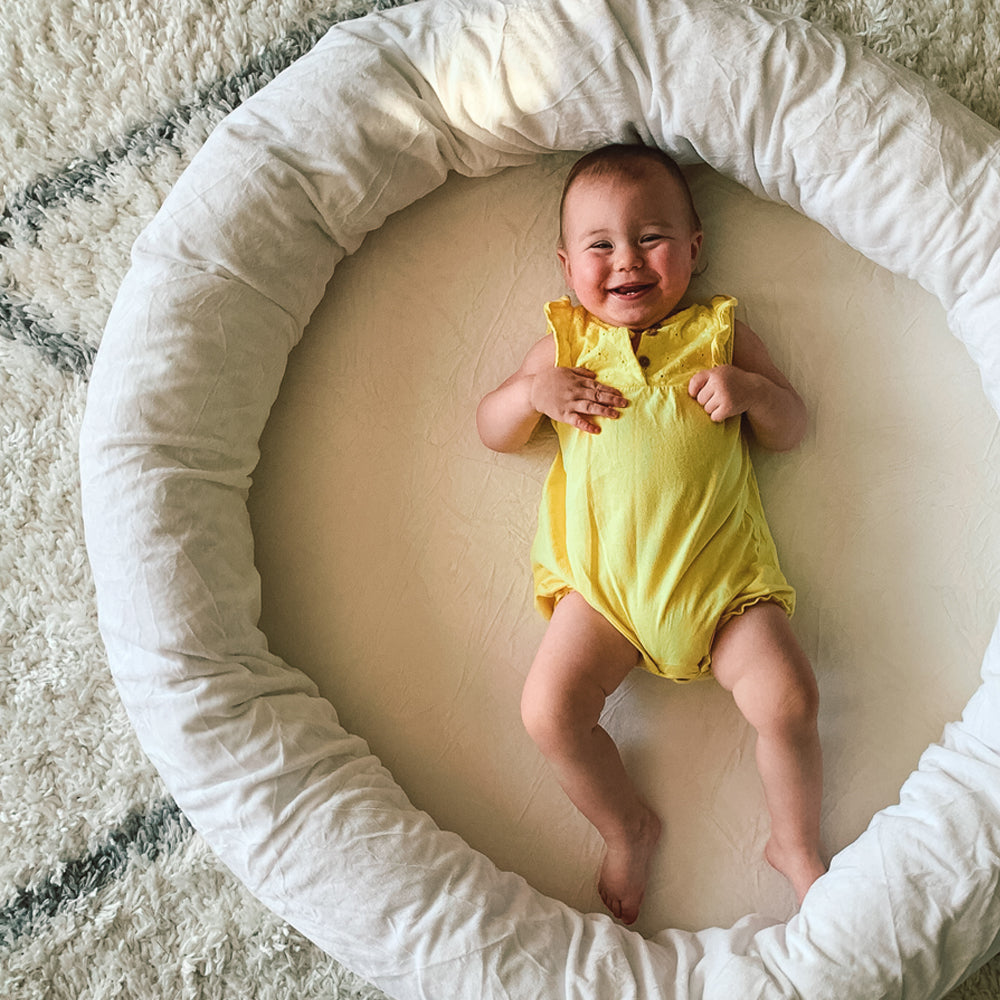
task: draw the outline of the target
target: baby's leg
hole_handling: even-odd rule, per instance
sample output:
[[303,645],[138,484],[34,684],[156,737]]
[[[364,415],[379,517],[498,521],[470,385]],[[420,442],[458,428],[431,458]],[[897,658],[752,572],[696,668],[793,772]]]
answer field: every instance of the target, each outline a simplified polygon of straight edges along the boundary
[[771,836],[765,853],[769,862],[789,879],[800,903],[811,885],[827,869],[820,855],[819,834],[822,781],[822,763],[817,724],[818,692],[813,672],[792,631],[786,613],[775,603],[760,603],[733,618],[718,631],[712,650],[712,670],[719,683],[732,692],[738,707],[757,732],[757,762],[772,823]]
[[639,797],[624,768],[614,742],[598,721],[606,699],[638,662],[637,649],[574,591],[558,603],[526,682],[522,698],[522,715],[526,728],[550,763],[569,798],[602,835],[607,848],[599,879],[599,892],[611,912],[628,924],[636,919],[647,881],[649,862],[660,832],[659,819]]

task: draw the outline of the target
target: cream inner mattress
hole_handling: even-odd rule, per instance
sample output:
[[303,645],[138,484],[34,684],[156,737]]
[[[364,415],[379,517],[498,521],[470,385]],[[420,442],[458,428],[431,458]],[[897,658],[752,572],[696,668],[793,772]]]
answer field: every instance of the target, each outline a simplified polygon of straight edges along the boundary
[[[478,399],[511,372],[544,328],[541,304],[565,292],[554,252],[560,183],[573,157],[557,155],[477,181],[458,177],[388,221],[341,263],[289,366],[265,432],[249,505],[263,592],[262,627],[275,654],[306,671],[337,709],[342,726],[364,737],[417,807],[535,887],[584,911],[602,911],[595,884],[601,841],[570,804],[520,724],[519,692],[546,624],[533,609],[528,558],[542,482],[556,450],[555,435],[546,426],[520,455],[494,455],[479,442],[474,419]],[[799,594],[793,625],[814,666],[821,690],[820,726],[825,758],[823,834],[830,855],[856,840],[876,811],[897,801],[901,783],[979,685],[979,663],[999,610],[1000,570],[994,545],[999,502],[996,422],[973,363],[948,330],[939,300],[869,261],[793,210],[764,202],[704,166],[689,173],[707,235],[694,297],[726,292],[740,298],[739,315],[760,334],[807,402],[812,423],[804,445],[789,455],[753,454],[783,568]],[[681,686],[636,670],[609,701],[605,718],[638,785],[666,823],[637,929],[725,927],[752,911],[783,921],[796,911],[792,892],[762,858],[769,824],[753,758],[753,733],[714,680]]]

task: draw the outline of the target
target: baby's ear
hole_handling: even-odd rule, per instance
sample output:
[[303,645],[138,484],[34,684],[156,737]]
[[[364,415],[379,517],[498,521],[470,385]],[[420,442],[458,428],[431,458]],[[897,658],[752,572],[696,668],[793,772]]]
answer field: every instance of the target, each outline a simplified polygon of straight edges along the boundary
[[696,267],[699,257],[703,242],[703,232],[699,230],[693,233],[691,239],[691,261],[693,270]]
[[561,245],[557,247],[556,253],[561,265],[565,282],[570,291],[574,291],[572,282],[571,267],[569,261],[568,254]]

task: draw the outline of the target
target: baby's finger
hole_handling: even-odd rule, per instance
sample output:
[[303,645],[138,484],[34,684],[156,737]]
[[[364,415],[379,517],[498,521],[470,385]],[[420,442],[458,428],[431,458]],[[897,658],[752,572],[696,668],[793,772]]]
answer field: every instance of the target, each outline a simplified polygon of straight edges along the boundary
[[628,403],[624,399],[620,404],[610,401],[606,402],[595,396],[579,399],[574,407],[576,413],[592,416],[606,417],[616,419],[621,415],[621,409]]
[[575,413],[570,422],[576,428],[587,433],[596,434],[600,434],[600,427],[588,420],[581,413]]
[[583,367],[578,367],[569,370],[581,377],[589,387],[591,387],[597,392],[609,393],[617,398],[623,398],[617,389],[600,382],[596,381],[596,374],[590,369]]
[[710,369],[702,369],[694,374],[690,379],[688,389],[690,396],[697,398],[709,380],[710,376]]
[[605,417],[615,419],[620,416],[619,410],[611,406],[605,405],[591,398],[582,398],[573,402],[569,407],[569,414],[566,421],[578,427],[577,417],[591,424],[587,417]]
[[723,423],[732,416],[736,415],[738,411],[734,408],[728,398],[720,394],[712,393],[703,405],[705,410],[708,414],[713,422],[718,423]]
[[616,388],[599,383],[595,383],[595,390],[594,399],[598,402],[611,407],[623,408],[629,406],[629,401]]

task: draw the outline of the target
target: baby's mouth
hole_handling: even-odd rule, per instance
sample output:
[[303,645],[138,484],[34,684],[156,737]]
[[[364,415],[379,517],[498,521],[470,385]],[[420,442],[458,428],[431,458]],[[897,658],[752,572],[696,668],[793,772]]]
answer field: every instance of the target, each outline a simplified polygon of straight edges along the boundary
[[610,293],[618,297],[628,299],[638,297],[653,286],[649,283],[631,283],[609,289]]

